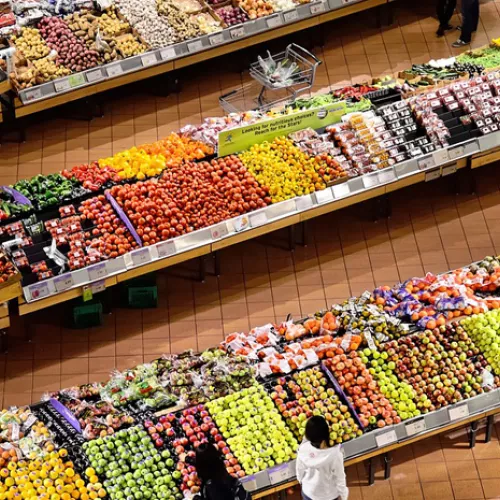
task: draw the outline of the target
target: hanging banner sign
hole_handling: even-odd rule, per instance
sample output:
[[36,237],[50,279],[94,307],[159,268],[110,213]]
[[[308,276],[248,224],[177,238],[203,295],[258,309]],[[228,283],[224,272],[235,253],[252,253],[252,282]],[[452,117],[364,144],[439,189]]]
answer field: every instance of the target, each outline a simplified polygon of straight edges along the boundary
[[219,133],[218,146],[218,155],[222,157],[242,151],[255,144],[261,143],[265,141],[272,141],[275,137],[284,135],[310,127],[310,128],[317,129],[339,122],[341,118],[346,112],[346,103],[342,101],[324,106],[303,111],[267,120],[237,128],[233,128]]

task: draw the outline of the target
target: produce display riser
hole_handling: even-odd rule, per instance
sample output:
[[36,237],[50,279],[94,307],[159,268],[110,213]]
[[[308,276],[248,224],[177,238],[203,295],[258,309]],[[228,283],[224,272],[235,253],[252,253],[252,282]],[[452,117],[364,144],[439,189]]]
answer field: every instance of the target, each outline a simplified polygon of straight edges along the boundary
[[[286,12],[275,14],[271,18],[279,17],[279,21],[267,24],[267,18],[263,18],[243,24],[246,31],[243,39],[232,38],[229,33],[234,26],[224,31],[224,39],[220,45],[212,45],[209,34],[202,37],[202,51],[190,54],[188,46],[192,41],[184,42],[175,47],[176,54],[181,54],[176,58],[164,61],[160,53],[166,49],[158,49],[145,54],[156,54],[156,64],[144,67],[140,55],[133,58],[126,59],[121,63],[130,65],[130,60],[134,58],[138,61],[129,72],[115,77],[110,77],[92,84],[88,83],[84,86],[70,90],[61,94],[55,94],[53,90],[46,97],[34,102],[24,104],[18,97],[14,101],[16,118],[19,118],[109,90],[124,85],[183,68],[203,61],[284,36],[362,11],[382,6],[387,4],[387,0],[363,0],[354,2],[350,5],[336,0],[331,0],[330,6],[327,1],[323,12],[312,13],[309,5],[301,6],[297,8],[299,20],[290,22]],[[307,17],[300,21],[300,16]],[[50,83],[45,85],[54,86]],[[6,86],[4,92],[8,90]]]

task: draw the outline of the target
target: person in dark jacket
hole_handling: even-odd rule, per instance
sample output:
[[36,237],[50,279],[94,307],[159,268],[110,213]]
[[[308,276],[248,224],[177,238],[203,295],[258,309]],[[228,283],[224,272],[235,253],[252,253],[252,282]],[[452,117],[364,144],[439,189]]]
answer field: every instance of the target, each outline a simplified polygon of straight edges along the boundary
[[454,11],[456,7],[456,0],[437,0],[437,12],[439,23],[439,27],[436,33],[437,36],[440,37],[444,36],[445,32],[455,29],[450,25],[450,21],[453,15]]
[[195,465],[198,476],[201,482],[200,493],[194,497],[194,500],[250,500],[250,496],[243,488],[239,480],[233,477],[228,473],[222,457],[219,451],[212,444],[206,443],[202,443],[196,450]]
[[452,44],[452,47],[459,48],[470,44],[473,32],[477,31],[480,13],[479,0],[462,0],[462,25],[460,29],[461,34],[458,40]]

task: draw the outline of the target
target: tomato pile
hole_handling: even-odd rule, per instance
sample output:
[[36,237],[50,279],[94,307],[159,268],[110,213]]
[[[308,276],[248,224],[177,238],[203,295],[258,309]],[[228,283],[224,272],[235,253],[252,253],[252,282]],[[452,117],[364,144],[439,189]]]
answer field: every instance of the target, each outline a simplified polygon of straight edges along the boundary
[[94,162],[90,164],[84,164],[75,166],[70,170],[65,169],[60,173],[68,179],[75,178],[81,182],[84,188],[94,192],[98,191],[109,182],[115,183],[122,181],[117,171],[114,168],[107,166],[100,168],[97,162]]
[[191,162],[165,170],[160,179],[112,187],[111,193],[123,208],[140,236],[145,246],[216,224],[227,219],[265,206],[271,202],[267,191],[259,186],[255,179],[235,155],[206,162],[195,163]]
[[125,254],[138,246],[133,237],[127,229],[124,224],[116,214],[104,195],[100,195],[93,198],[83,201],[79,209],[82,222],[88,221],[95,226],[92,229],[85,232],[85,246],[89,249],[93,249],[106,258],[115,258]]

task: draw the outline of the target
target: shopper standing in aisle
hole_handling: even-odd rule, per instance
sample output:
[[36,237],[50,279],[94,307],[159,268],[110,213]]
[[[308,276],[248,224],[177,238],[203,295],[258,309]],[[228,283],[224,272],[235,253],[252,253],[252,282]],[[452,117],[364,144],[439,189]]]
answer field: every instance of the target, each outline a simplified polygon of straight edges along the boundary
[[471,42],[472,33],[476,31],[478,26],[480,13],[479,0],[462,0],[462,24],[460,28],[461,34],[458,40],[452,44],[452,47],[459,48],[470,44]]
[[440,37],[444,36],[445,32],[454,29],[450,22],[456,7],[456,0],[437,0],[437,12],[439,23],[439,27],[436,33],[437,36]]
[[201,481],[201,486],[200,493],[194,497],[194,500],[251,500],[250,494],[244,489],[239,480],[233,477],[228,473],[220,452],[212,444],[204,443],[199,446],[196,450],[195,465],[198,476]]
[[343,461],[343,455],[340,446],[329,447],[330,431],[327,421],[322,416],[313,416],[308,420],[305,430],[305,437],[299,448],[296,464],[296,475],[302,489],[303,500],[348,500],[348,491]]

